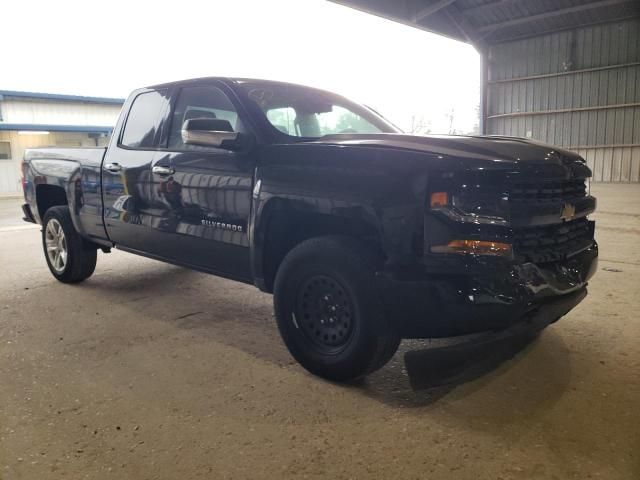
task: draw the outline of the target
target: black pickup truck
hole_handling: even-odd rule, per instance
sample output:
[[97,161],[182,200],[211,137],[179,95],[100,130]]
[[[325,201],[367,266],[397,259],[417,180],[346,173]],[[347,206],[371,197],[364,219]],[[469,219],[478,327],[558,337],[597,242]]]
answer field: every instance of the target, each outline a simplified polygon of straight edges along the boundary
[[291,84],[249,79],[206,78],[159,85],[134,91],[125,104],[107,148],[48,148],[28,150],[24,161],[25,220],[41,224],[44,255],[53,276],[64,283],[80,282],[92,275],[98,250],[119,249],[255,285],[263,291],[273,293],[277,325],[290,352],[308,371],[333,380],[351,380],[377,370],[391,358],[402,338],[451,337],[489,332],[500,334],[528,323],[540,329],[562,317],[585,297],[587,282],[596,269],[597,253],[593,222],[586,218],[597,206],[589,191],[590,170],[576,153],[523,139],[508,137],[440,136],[407,136],[375,112],[335,94]]

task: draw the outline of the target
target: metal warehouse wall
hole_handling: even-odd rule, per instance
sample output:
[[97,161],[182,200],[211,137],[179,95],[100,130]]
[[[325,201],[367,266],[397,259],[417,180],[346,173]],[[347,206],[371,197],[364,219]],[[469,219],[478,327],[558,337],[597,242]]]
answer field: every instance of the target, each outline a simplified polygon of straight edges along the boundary
[[108,136],[96,139],[90,138],[87,133],[73,132],[51,132],[47,135],[20,134],[16,131],[0,131],[0,142],[9,142],[11,149],[11,159],[0,160],[0,196],[21,194],[22,190],[20,181],[21,177],[21,164],[25,149],[50,146],[71,147],[85,147],[106,146],[109,140]]
[[4,122],[9,123],[72,125],[113,126],[116,122],[121,109],[121,105],[74,102],[69,102],[18,98],[20,99],[6,98],[0,102],[0,117]]
[[528,137],[575,150],[586,159],[593,172],[595,181],[616,182],[640,182],[640,19],[615,23],[598,25],[490,46],[488,50],[486,65],[487,70],[486,133]]

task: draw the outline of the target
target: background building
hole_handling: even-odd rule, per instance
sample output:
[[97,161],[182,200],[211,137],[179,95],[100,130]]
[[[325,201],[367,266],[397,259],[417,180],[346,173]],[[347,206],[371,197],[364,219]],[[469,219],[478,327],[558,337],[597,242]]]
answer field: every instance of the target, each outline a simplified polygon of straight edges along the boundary
[[552,1],[510,0],[332,0],[339,3],[419,28],[437,33],[472,44],[480,53],[483,65],[481,75],[482,86],[480,119],[482,133],[530,138],[577,151],[585,159],[592,170],[594,181],[640,183],[640,0],[556,0]]
[[120,99],[39,93],[8,91],[0,90],[0,195],[12,195],[21,193],[20,181],[21,177],[20,165],[25,149],[35,147],[50,146],[71,147],[102,146],[106,145],[124,100]]

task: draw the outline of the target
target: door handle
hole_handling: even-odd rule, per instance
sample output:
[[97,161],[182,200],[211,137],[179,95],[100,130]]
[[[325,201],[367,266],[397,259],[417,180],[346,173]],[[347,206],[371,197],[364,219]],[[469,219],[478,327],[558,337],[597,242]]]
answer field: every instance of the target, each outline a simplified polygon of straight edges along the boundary
[[162,166],[154,166],[151,171],[155,174],[162,175],[162,176],[167,175],[171,175],[175,173],[175,170],[171,168]]
[[110,172],[115,173],[116,173],[122,170],[122,166],[120,164],[113,162],[115,163],[110,163],[105,165],[104,168]]

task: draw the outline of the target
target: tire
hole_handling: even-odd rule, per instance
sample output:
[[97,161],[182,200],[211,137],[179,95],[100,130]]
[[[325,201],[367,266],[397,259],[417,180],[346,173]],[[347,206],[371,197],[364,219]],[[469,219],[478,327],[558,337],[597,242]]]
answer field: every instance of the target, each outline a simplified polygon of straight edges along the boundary
[[[92,275],[95,269],[97,258],[97,248],[82,238],[74,228],[68,206],[55,206],[47,210],[43,219],[42,238],[43,250],[47,264],[53,276],[62,283],[79,283]],[[62,234],[56,233],[61,230]]]
[[384,316],[384,309],[375,285],[374,278],[376,259],[364,245],[349,237],[327,236],[306,240],[292,249],[284,259],[277,273],[274,288],[274,304],[277,323],[281,336],[292,356],[309,372],[332,381],[351,381],[362,377],[380,368],[388,362],[398,348],[400,338]]

